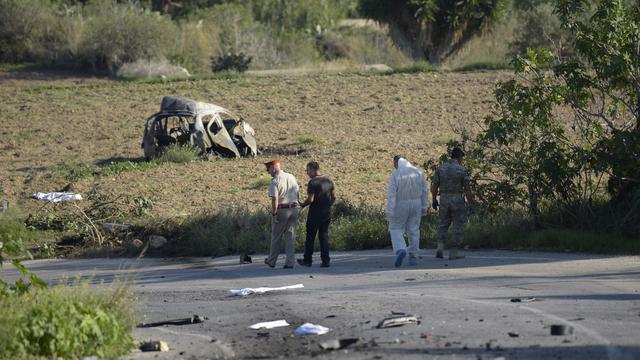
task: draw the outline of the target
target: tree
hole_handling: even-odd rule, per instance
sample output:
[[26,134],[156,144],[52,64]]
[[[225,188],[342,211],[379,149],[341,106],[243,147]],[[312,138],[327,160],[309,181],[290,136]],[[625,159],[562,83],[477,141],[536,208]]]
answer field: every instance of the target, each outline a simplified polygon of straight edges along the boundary
[[567,89],[566,102],[574,112],[576,124],[587,139],[593,139],[594,147],[593,151],[598,169],[609,174],[608,189],[614,201],[621,201],[631,193],[640,183],[640,3],[617,0],[601,0],[594,14],[586,21],[577,20],[584,12],[588,4],[588,0],[559,0],[556,9],[564,27],[575,35],[576,50],[579,55],[578,59],[561,63],[555,67],[555,74],[559,83]]
[[500,16],[506,5],[507,0],[460,0],[456,1],[446,0],[359,0],[359,10],[363,15],[390,25],[390,30],[395,42],[415,59],[426,59],[432,63],[438,64],[455,54],[474,36],[486,29]]
[[496,100],[494,113],[485,119],[477,136],[462,133],[472,156],[471,162],[481,178],[504,184],[505,194],[512,194],[514,190],[524,192],[523,202],[536,222],[540,200],[545,199],[561,205],[564,212],[570,214],[579,206],[589,206],[600,188],[600,179],[608,177],[608,189],[613,204],[626,202],[629,215],[640,206],[640,91],[640,5],[626,5],[622,0],[600,0],[592,15],[585,14],[588,4],[587,0],[558,0],[555,10],[564,28],[572,33],[575,44],[576,58],[560,61],[547,49],[531,50],[514,60],[516,79],[500,83],[495,92]]

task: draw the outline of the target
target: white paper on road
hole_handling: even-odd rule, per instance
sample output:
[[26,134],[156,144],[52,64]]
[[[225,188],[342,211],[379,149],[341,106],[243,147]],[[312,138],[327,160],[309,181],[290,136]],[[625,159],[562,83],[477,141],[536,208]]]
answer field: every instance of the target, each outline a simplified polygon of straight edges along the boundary
[[297,328],[294,333],[296,336],[315,335],[320,335],[328,333],[330,329],[320,325],[317,325],[309,323],[305,323]]
[[229,290],[226,295],[232,297],[235,296],[246,296],[254,294],[259,294],[271,291],[276,291],[301,288],[305,286],[302,284],[298,284],[294,285],[272,288],[268,287],[250,288],[245,288],[237,290]]
[[44,201],[55,202],[53,203],[72,201],[77,201],[82,200],[82,195],[78,194],[63,192],[52,192],[48,193],[38,192],[31,196],[35,199]]
[[289,326],[290,324],[285,320],[275,320],[277,321],[261,322],[252,325],[248,328],[256,330],[264,328],[265,329],[270,329],[280,327]]

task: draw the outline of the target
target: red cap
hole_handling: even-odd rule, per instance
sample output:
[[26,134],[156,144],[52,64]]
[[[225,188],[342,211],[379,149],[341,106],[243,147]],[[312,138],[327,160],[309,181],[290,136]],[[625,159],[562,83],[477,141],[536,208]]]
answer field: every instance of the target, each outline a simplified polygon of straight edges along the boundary
[[274,159],[272,160],[264,163],[264,164],[267,168],[272,165],[279,164],[280,162],[280,160],[278,159]]

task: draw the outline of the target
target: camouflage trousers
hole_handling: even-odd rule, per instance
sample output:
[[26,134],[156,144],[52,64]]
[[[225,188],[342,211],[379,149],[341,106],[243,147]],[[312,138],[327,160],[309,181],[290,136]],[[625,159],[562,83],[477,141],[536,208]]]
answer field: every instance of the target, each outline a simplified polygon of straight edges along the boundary
[[466,219],[466,208],[463,194],[441,194],[439,204],[439,221],[436,238],[439,247],[443,247],[450,225],[452,229],[451,240],[451,247],[460,247],[463,241],[463,236]]

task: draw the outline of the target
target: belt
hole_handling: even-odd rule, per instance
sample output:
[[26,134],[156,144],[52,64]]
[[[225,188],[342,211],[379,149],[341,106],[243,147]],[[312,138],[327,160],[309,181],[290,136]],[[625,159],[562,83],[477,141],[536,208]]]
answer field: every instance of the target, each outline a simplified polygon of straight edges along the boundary
[[298,207],[298,204],[296,203],[291,203],[289,204],[280,204],[276,207],[279,209],[288,208],[294,208]]

